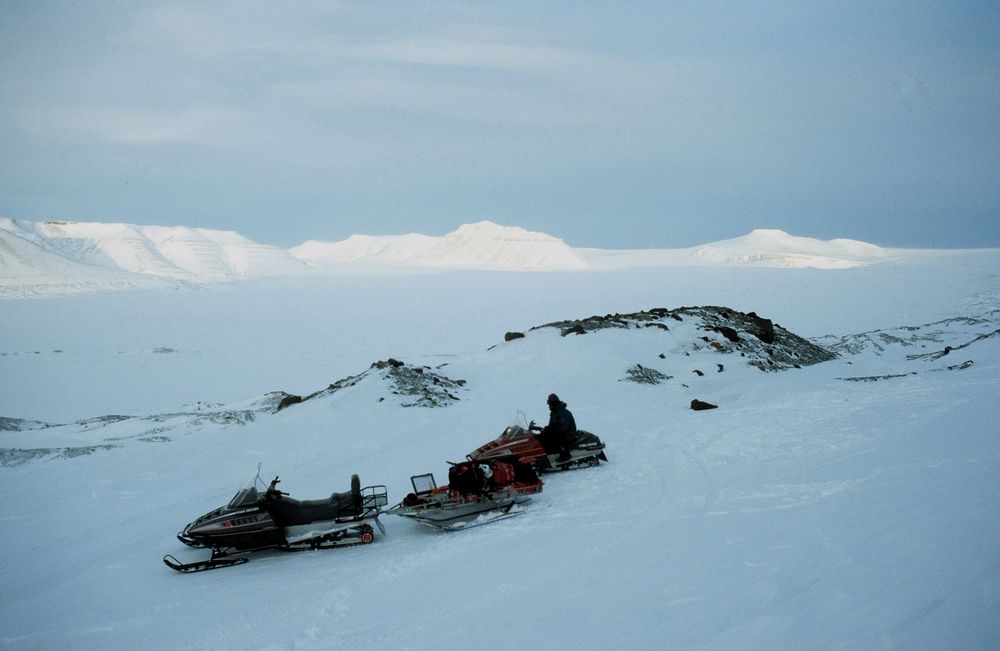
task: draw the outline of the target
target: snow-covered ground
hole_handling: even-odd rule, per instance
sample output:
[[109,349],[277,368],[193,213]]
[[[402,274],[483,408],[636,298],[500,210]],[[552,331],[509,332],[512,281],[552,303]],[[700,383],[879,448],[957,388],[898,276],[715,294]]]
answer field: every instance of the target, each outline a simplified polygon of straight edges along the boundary
[[[996,648],[1000,640],[1000,303],[1000,251],[889,252],[841,241],[835,254],[763,232],[792,265],[761,263],[740,246],[715,246],[712,253],[574,251],[589,267],[575,273],[338,269],[229,285],[0,301],[0,454],[2,598],[0,640],[8,648],[450,648],[472,644],[488,648]],[[409,492],[409,475],[433,471],[443,483],[448,464],[494,436],[521,411],[530,419],[545,420],[545,396],[554,390],[567,402],[579,425],[603,437],[610,464],[545,477],[545,489],[518,518],[463,532],[443,534],[388,515],[374,545],[299,554],[263,553],[239,567],[191,575],[174,574],[159,561],[166,552],[188,561],[205,556],[173,538],[188,521],[228,500],[259,464],[295,497],[310,499],[347,489],[350,473],[387,486],[393,503]],[[668,327],[609,328],[580,335],[537,326],[555,321],[686,305],[718,305],[759,315],[842,355],[834,361],[763,373],[719,331],[700,330],[696,318],[664,321]],[[466,382],[445,407],[420,407],[377,372],[350,387],[274,413],[274,390],[307,395],[390,357]],[[647,385],[627,380],[636,364],[670,378]],[[800,264],[803,256],[865,262],[861,265]],[[719,405],[709,412],[690,411],[693,397]],[[504,342],[508,330],[527,337]]]

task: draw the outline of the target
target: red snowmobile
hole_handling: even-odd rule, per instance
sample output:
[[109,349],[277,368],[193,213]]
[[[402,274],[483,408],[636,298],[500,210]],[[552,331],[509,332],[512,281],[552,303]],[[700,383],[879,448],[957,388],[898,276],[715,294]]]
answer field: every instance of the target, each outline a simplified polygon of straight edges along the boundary
[[542,430],[532,422],[527,429],[517,424],[506,427],[500,436],[468,454],[467,458],[472,461],[483,461],[497,459],[508,460],[512,459],[533,465],[538,472],[548,472],[580,467],[597,466],[600,462],[608,460],[604,452],[605,445],[596,434],[578,429],[567,447],[569,454],[568,458],[561,458],[559,443],[547,440],[538,433]]

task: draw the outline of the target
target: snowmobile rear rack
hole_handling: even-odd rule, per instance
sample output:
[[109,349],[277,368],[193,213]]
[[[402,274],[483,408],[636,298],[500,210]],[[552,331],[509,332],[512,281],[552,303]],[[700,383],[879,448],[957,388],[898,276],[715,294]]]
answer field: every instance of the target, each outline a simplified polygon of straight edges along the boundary
[[362,503],[362,507],[363,511],[377,511],[388,504],[387,487],[384,485],[374,485],[365,487],[361,489]]

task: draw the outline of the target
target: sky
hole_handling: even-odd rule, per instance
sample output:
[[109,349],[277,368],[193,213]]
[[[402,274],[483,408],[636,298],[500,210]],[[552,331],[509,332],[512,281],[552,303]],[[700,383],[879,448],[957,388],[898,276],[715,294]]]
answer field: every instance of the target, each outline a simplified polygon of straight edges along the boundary
[[552,234],[579,248],[669,248],[691,246],[769,228],[821,239],[848,237],[891,247],[1000,247],[1000,2],[501,2],[32,2],[0,0],[0,216],[30,220],[61,219],[234,229],[254,240],[289,247],[310,239],[336,241],[354,234],[442,234],[483,219]]

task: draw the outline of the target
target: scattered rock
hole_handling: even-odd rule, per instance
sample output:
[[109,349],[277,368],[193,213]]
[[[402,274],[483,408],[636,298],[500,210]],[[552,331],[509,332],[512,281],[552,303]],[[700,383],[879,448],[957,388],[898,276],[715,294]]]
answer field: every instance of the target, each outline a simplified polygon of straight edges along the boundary
[[891,374],[875,376],[851,377],[837,378],[844,381],[859,382],[872,382],[905,377],[918,374],[915,372],[909,372],[911,373],[897,374]]
[[690,409],[697,411],[715,409],[719,406],[713,404],[696,399],[693,399],[690,404]]
[[697,369],[694,369],[692,372],[698,376],[700,377],[704,376],[704,373],[701,371]]
[[46,448],[21,449],[15,448],[0,448],[0,466],[7,467],[16,467],[32,461],[48,458],[56,459],[60,458],[67,459],[88,455],[100,450],[107,451],[121,446],[108,444],[100,445],[76,447]]
[[717,372],[720,373],[724,372],[724,365],[720,363],[717,363],[717,368],[718,368]]
[[394,360],[389,360],[384,364],[380,362],[373,364],[372,369],[384,370],[382,377],[392,383],[395,389],[393,393],[397,395],[411,397],[412,401],[400,403],[404,407],[442,407],[459,400],[458,396],[451,392],[465,386],[466,382],[462,380],[453,380],[445,376],[435,373],[428,368],[407,366],[402,363],[394,364]]
[[983,334],[963,344],[956,346],[945,346],[943,350],[931,353],[912,355],[907,355],[907,360],[935,360],[945,356],[954,351],[962,349],[984,340],[1000,335],[1000,328],[989,333]]
[[24,431],[50,427],[51,425],[45,422],[7,417],[0,417],[0,431]]
[[667,375],[655,369],[644,367],[638,363],[626,370],[626,377],[622,380],[630,381],[642,384],[659,384],[672,378],[672,376]]
[[505,343],[506,342],[526,337],[522,332],[518,332],[507,332],[504,336]]

